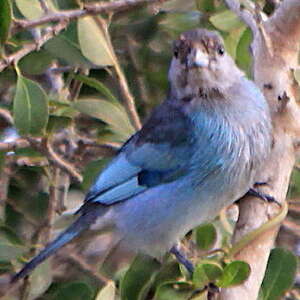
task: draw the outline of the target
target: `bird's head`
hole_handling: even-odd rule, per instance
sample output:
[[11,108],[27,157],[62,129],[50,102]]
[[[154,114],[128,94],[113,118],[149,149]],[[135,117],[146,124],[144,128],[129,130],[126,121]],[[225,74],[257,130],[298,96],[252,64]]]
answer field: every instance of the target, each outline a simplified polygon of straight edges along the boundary
[[171,87],[171,92],[178,97],[183,97],[187,95],[192,94],[196,96],[200,93],[207,93],[216,92],[221,94],[243,75],[230,56],[226,53],[223,41],[218,33],[204,29],[195,29],[186,32],[180,35],[179,39],[174,42],[173,47],[173,56],[169,72],[169,80]]

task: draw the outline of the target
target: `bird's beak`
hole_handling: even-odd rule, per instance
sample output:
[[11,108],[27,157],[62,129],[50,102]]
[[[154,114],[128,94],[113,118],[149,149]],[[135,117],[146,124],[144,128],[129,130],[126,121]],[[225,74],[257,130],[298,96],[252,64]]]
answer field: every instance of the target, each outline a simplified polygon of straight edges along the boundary
[[205,53],[199,49],[196,49],[194,59],[194,67],[198,67],[202,68],[204,67],[208,67],[209,63],[209,57],[207,53]]

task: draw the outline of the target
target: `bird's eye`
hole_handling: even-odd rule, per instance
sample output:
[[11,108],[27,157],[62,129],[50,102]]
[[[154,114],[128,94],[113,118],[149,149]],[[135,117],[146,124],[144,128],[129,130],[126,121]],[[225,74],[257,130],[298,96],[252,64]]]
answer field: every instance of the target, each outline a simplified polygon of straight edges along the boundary
[[223,54],[224,56],[225,51],[223,47],[221,46],[220,46],[217,51],[218,51],[218,54],[222,56]]

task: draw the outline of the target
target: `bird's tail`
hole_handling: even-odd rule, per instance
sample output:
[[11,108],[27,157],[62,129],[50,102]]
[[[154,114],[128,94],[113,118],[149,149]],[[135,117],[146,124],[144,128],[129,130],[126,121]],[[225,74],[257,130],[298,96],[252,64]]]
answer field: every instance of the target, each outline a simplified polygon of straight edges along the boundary
[[39,254],[30,261],[17,273],[13,275],[10,282],[13,283],[23,278],[31,272],[35,268],[41,263],[63,246],[72,240],[82,232],[83,230],[88,228],[95,220],[97,216],[95,214],[91,214],[87,213],[87,214],[82,215],[53,241],[48,244]]

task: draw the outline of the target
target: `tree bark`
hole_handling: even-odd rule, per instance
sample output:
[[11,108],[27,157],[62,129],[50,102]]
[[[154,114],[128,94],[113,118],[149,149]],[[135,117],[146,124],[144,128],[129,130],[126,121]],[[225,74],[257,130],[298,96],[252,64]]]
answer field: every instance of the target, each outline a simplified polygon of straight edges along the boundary
[[[298,65],[298,60],[300,33],[300,0],[284,0],[272,16],[263,21],[255,8],[253,12],[245,11],[236,0],[225,0],[231,10],[238,14],[245,23],[249,25],[253,33],[252,51],[253,57],[253,79],[263,92],[269,104],[271,110],[274,129],[273,135],[274,139],[272,152],[257,181],[267,181],[269,185],[263,188],[264,192],[274,197],[278,202],[283,203],[286,197],[290,177],[294,166],[300,134],[300,111],[297,101],[299,97],[299,87],[294,78],[293,71]],[[235,258],[249,263],[251,268],[250,277],[243,284],[233,288],[223,289],[220,294],[220,300],[252,300],[257,299],[259,291],[264,275],[269,255],[278,231],[279,225],[264,233],[236,254]],[[241,201],[239,218],[234,232],[233,243],[237,242],[246,234],[260,227],[278,212],[278,206],[264,203],[260,200],[252,197],[248,197]]]

